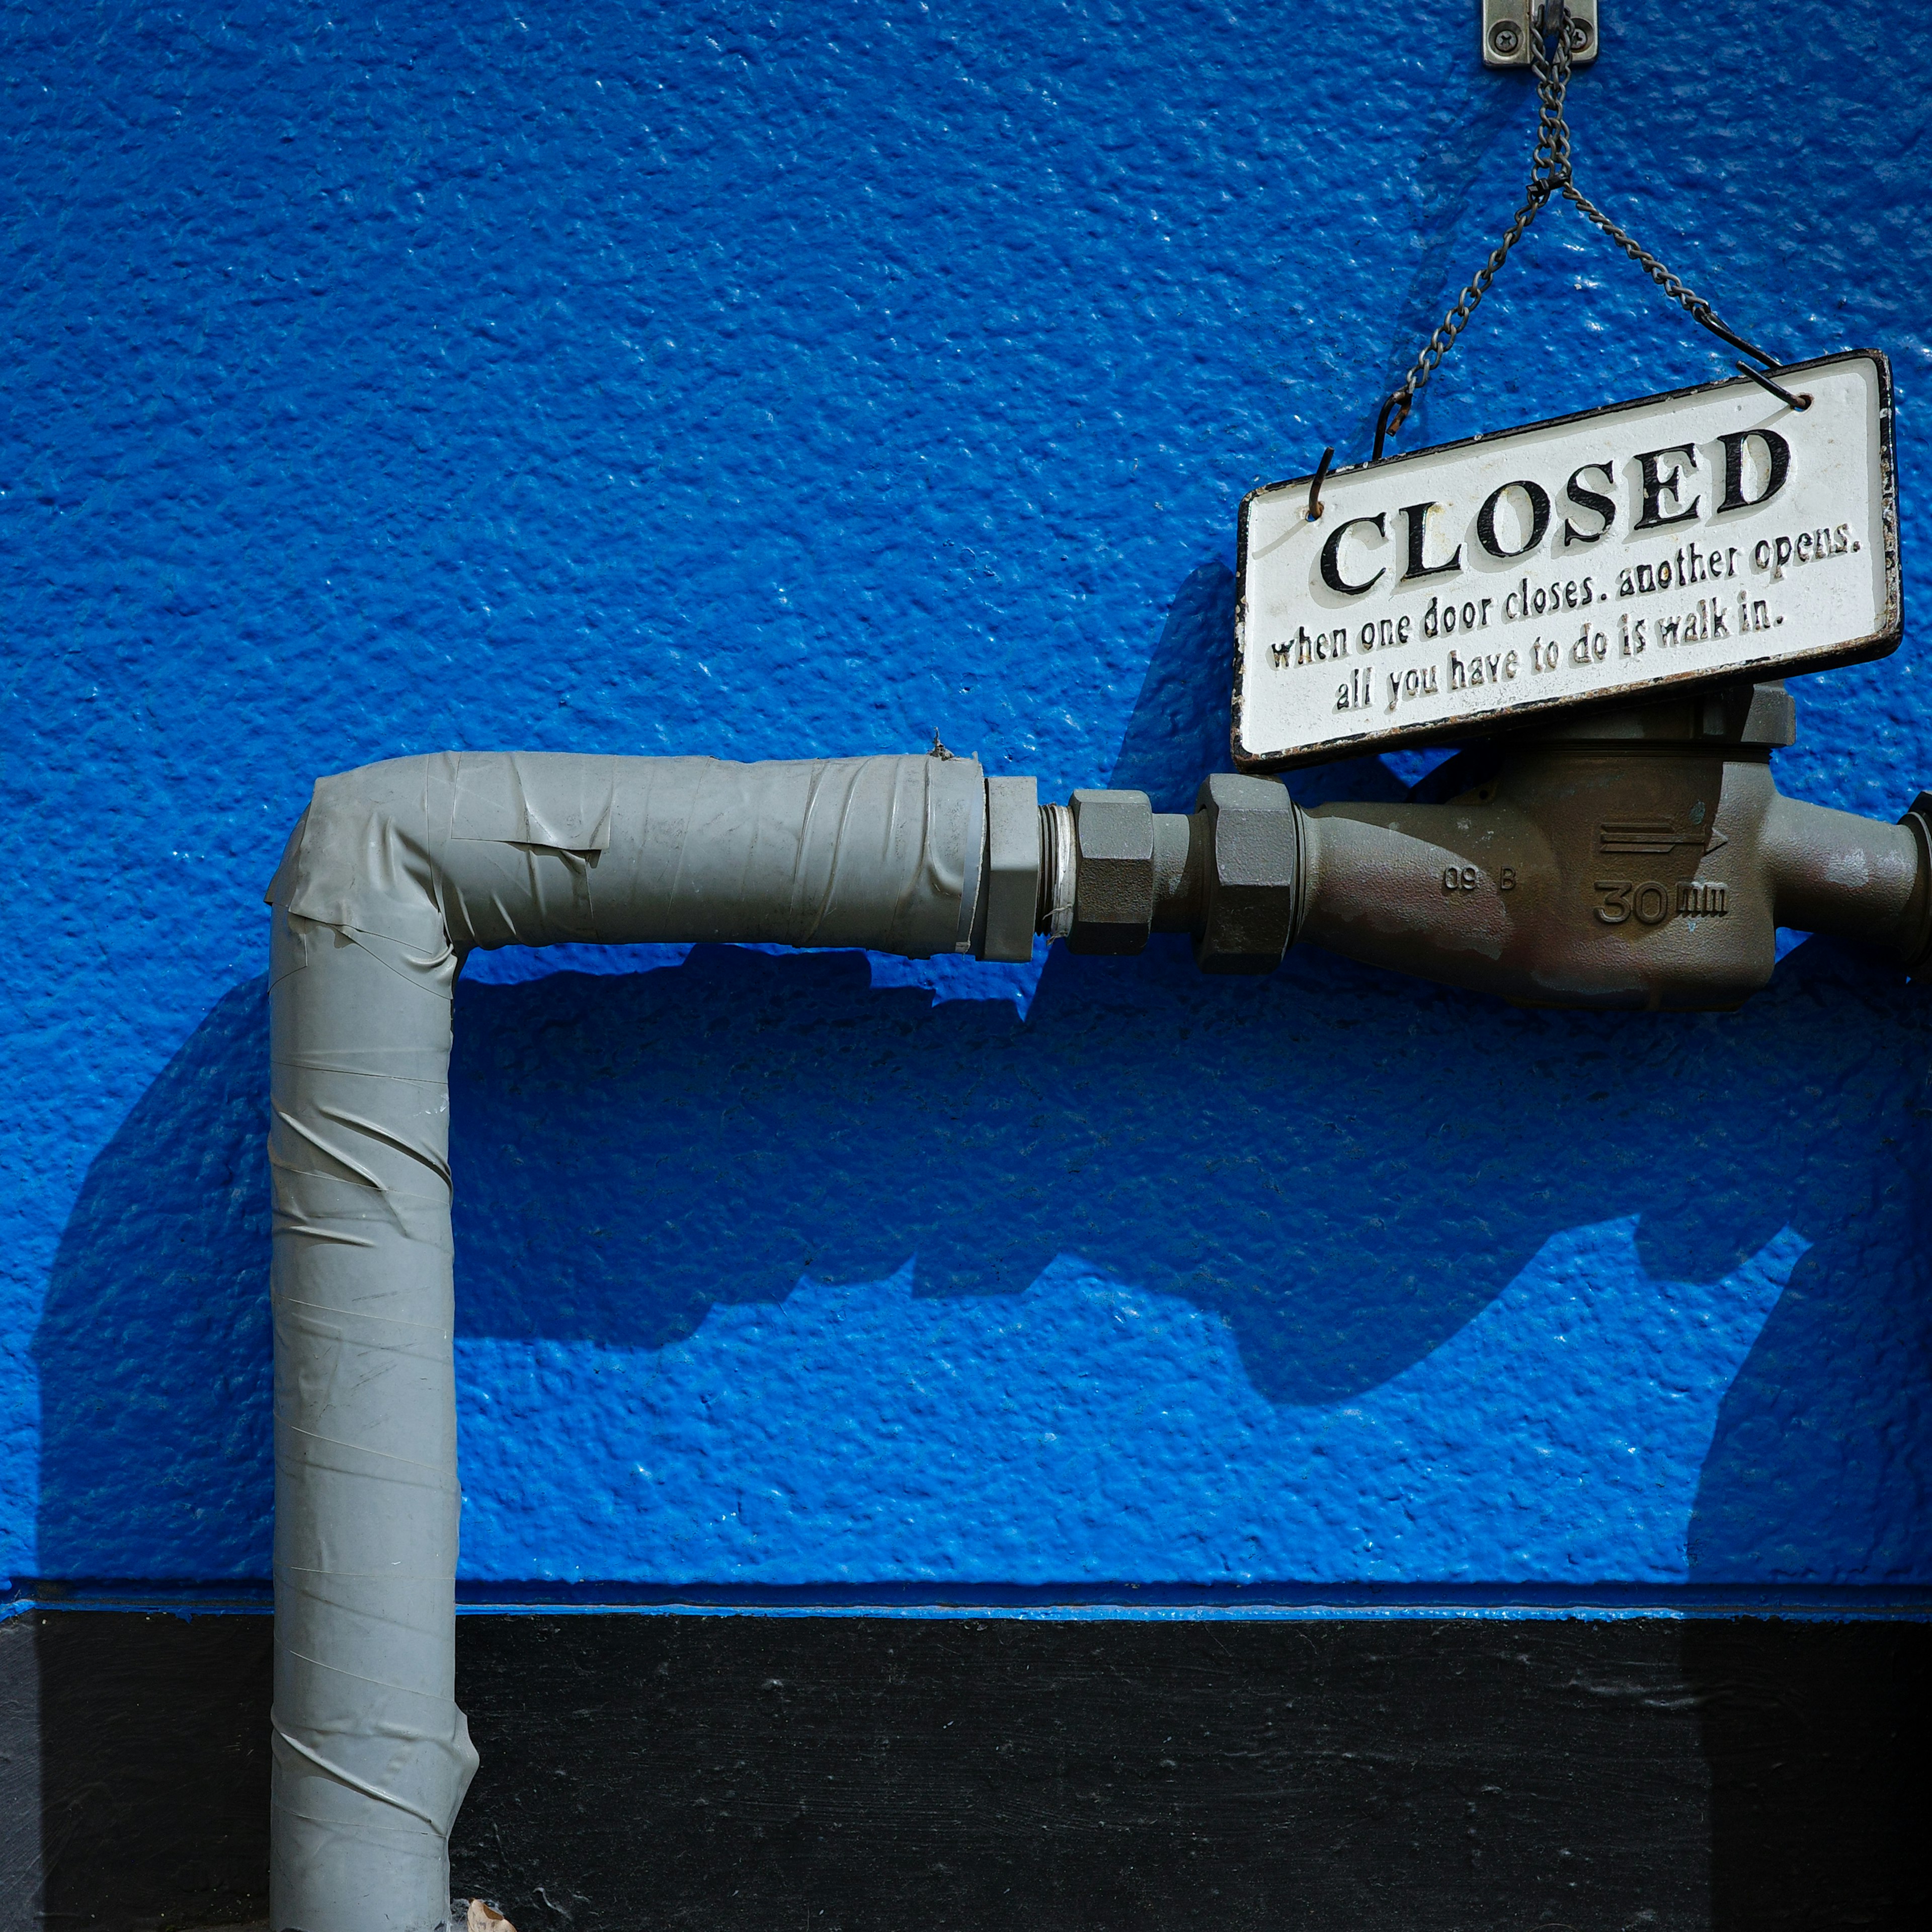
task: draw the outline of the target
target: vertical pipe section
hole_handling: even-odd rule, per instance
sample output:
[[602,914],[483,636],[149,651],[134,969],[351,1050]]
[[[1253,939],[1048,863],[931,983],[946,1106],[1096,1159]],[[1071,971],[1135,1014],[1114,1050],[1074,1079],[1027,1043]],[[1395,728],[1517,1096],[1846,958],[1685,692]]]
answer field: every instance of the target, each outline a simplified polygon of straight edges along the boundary
[[273,881],[271,1014],[276,1464],[276,1667],[272,1744],[271,1932],[443,1932],[448,1912],[448,1837],[477,1760],[454,1694],[454,1597],[458,1531],[447,1083],[454,980],[471,946],[706,939],[868,947],[915,956],[970,950],[985,864],[986,793],[976,763],[922,756],[736,766],[710,760],[452,754],[388,763],[321,780]]
[[448,945],[414,953],[376,934],[346,931],[278,913],[272,944],[271,1161],[274,1175],[277,1640],[273,1731],[272,1924],[310,1932],[424,1932],[443,1923],[448,1903],[446,1839],[476,1761],[454,1696],[454,1581],[458,1536],[446,1085],[455,956]]

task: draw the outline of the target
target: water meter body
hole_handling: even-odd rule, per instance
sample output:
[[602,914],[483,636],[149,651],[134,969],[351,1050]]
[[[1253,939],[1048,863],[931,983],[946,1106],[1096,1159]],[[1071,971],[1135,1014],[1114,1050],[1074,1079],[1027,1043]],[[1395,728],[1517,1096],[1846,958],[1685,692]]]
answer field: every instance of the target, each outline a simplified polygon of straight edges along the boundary
[[1932,802],[1922,797],[1895,826],[1790,799],[1778,792],[1769,766],[1772,749],[1792,742],[1793,705],[1781,684],[1769,682],[1560,719],[1458,758],[1468,785],[1441,802],[1334,803],[1304,812],[1275,778],[1222,775],[1206,782],[1192,817],[1155,814],[1141,793],[1076,793],[1066,812],[1072,912],[1066,935],[1075,950],[1135,951],[1156,928],[1190,930],[1206,970],[1268,971],[1298,940],[1366,962],[1532,1005],[1650,1010],[1731,1010],[1769,980],[1779,927],[1836,934],[1914,970],[1932,950]]
[[[1040,922],[1080,950],[1130,952],[1160,927],[1189,929],[1207,970],[1266,971],[1295,940],[1528,1005],[1665,1010],[1734,1008],[1770,977],[1780,926],[1843,936],[1916,969],[1932,946],[1932,866],[1923,801],[1892,826],[1784,798],[1772,782],[1771,753],[1792,740],[1794,710],[1784,678],[1889,653],[1903,635],[1891,378],[1883,355],[1857,350],[1734,380],[1257,489],[1241,507],[1232,749],[1240,774],[1210,778],[1191,819],[1155,815],[1140,794],[1082,793],[1042,820]],[[1429,743],[1462,746],[1436,802],[1294,806],[1274,772]]]

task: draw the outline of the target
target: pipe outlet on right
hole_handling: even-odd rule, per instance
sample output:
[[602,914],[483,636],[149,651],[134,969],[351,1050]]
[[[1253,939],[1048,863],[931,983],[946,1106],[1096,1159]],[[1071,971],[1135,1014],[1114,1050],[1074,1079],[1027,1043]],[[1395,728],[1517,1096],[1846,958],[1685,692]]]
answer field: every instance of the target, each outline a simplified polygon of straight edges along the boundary
[[1493,993],[1521,1006],[1665,1011],[1734,1010],[1771,978],[1779,927],[1840,937],[1914,972],[1932,952],[1932,795],[1922,794],[1896,825],[1804,802],[1779,794],[1769,769],[1772,750],[1793,742],[1794,706],[1781,684],[1754,684],[1694,698],[1587,715],[1468,748],[1444,767],[1454,794],[1439,802],[1332,803],[1304,812],[1275,778],[1220,773],[1203,782],[1192,814],[1156,814],[1141,792],[1090,790],[1040,812],[1036,925],[1079,952],[1138,952],[1153,931],[1186,931],[1202,970],[1235,974],[1270,972],[1298,940],[1435,982]]

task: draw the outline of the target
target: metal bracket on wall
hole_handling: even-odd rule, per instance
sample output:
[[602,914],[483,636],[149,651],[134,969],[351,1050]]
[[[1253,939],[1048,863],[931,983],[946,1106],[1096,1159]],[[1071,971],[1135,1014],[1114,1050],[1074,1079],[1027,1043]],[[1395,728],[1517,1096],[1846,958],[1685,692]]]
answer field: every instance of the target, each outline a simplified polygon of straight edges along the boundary
[[[1534,14],[1542,0],[1483,0],[1482,52],[1484,64],[1491,68],[1521,68],[1530,66]],[[1574,66],[1592,63],[1597,56],[1599,41],[1597,0],[1567,0]]]

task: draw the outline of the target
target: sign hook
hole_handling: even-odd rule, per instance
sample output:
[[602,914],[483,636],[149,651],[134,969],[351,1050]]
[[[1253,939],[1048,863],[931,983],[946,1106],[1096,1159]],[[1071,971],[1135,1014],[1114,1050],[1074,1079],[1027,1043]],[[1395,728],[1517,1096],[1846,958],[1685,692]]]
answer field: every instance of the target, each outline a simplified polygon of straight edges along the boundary
[[1323,514],[1323,506],[1320,500],[1322,488],[1336,452],[1332,446],[1325,448],[1311,482],[1306,514],[1308,521],[1318,520]]
[[[1564,115],[1566,88],[1580,50],[1574,29],[1586,8],[1594,22],[1594,0],[1531,0],[1520,9],[1530,29],[1526,59],[1493,60],[1491,65],[1528,64],[1537,75],[1540,106],[1531,174],[1524,200],[1506,232],[1425,344],[1400,387],[1385,400],[1378,421],[1372,462],[1382,460],[1387,437],[1403,427],[1417,395],[1465,329],[1510,253],[1545,206],[1559,195],[1638,263],[1660,287],[1702,326],[1770,370],[1780,368],[1778,360],[1724,325],[1706,298],[1699,296],[1582,193],[1574,182],[1570,133]],[[1489,0],[1486,20],[1498,0]],[[1588,44],[1594,50],[1594,26]]]

